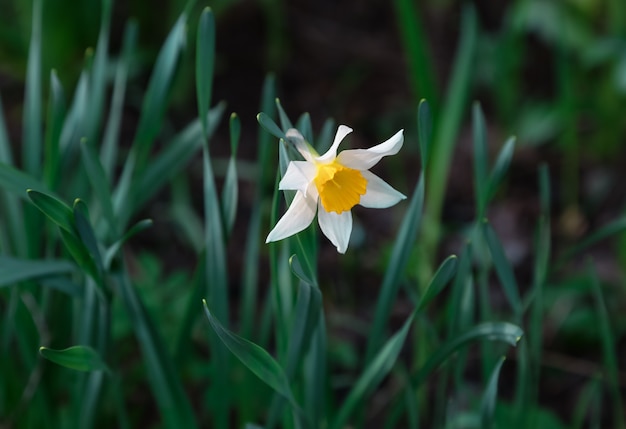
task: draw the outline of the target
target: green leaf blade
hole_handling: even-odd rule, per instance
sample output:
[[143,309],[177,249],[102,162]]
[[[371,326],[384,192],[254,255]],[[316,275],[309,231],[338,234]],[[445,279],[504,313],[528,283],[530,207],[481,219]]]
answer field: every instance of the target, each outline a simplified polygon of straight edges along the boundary
[[424,294],[420,299],[418,306],[419,311],[423,309],[438,295],[454,276],[456,273],[458,263],[458,259],[456,255],[451,255],[443,261],[433,277]]
[[268,132],[274,136],[280,139],[287,139],[284,131],[265,113],[262,112],[257,115],[257,120],[262,127]]
[[[137,178],[133,188],[133,212],[139,209],[177,174],[182,171],[192,158],[202,148],[203,134],[200,120],[196,120],[179,132],[166,146]],[[212,136],[225,109],[224,104],[219,104],[208,112],[208,137]]]
[[83,140],[80,144],[82,159],[89,179],[96,197],[102,207],[103,213],[106,220],[113,235],[117,236],[117,224],[112,202],[112,198],[111,189],[104,169],[93,147],[87,141]]
[[197,31],[196,52],[196,84],[198,108],[198,114],[202,121],[202,127],[206,136],[209,125],[207,114],[211,101],[215,51],[215,21],[214,16],[210,8],[206,7],[201,14]]
[[501,357],[496,364],[489,378],[489,380],[481,401],[481,428],[486,429],[493,428],[495,424],[494,419],[495,408],[497,402],[498,382],[501,369],[506,357]]
[[410,252],[414,244],[418,229],[421,222],[424,199],[424,172],[422,172],[413,192],[409,207],[403,219],[394,244],[378,298],[374,318],[368,339],[366,359],[369,362],[374,352],[381,344],[386,324],[395,298],[398,292],[400,280],[408,261]]
[[340,429],[345,427],[347,421],[351,414],[359,403],[375,388],[390,371],[395,363],[401,351],[415,314],[411,314],[407,319],[401,329],[392,336],[380,350],[368,366],[363,372],[351,390],[340,409],[335,420],[330,427],[336,429]]
[[411,383],[414,389],[418,387],[427,377],[431,373],[438,367],[451,355],[462,347],[474,341],[483,340],[505,342],[514,347],[523,335],[523,330],[516,325],[506,322],[486,322],[477,325],[447,341],[438,348],[429,358],[426,362],[411,378]]
[[42,132],[41,128],[42,114],[42,80],[41,76],[42,62],[42,49],[41,45],[42,33],[42,0],[35,0],[33,4],[31,37],[29,49],[25,94],[25,102],[23,120],[23,163],[25,172],[36,177],[40,174],[42,158]]
[[294,407],[299,408],[292,393],[286,374],[279,364],[269,354],[269,353],[257,345],[234,334],[223,327],[216,317],[211,313],[205,300],[203,300],[205,314],[209,321],[210,325],[223,343],[245,366],[270,387],[290,402]]
[[222,196],[222,209],[226,236],[230,236],[236,219],[238,198],[239,190],[236,158],[241,129],[240,120],[234,112],[231,116],[229,125],[230,127],[231,152],[224,181]]
[[100,156],[101,162],[107,178],[111,181],[114,171],[119,145],[119,137],[128,73],[137,41],[138,26],[135,21],[130,21],[125,27],[122,45],[122,51],[120,59],[117,65],[110,108],[107,122],[105,127]]
[[44,214],[58,226],[71,234],[75,234],[76,232],[74,221],[73,212],[70,207],[58,199],[48,194],[29,189],[27,192],[30,199],[35,206]]
[[495,194],[497,189],[509,168],[514,153],[516,140],[515,137],[510,137],[505,143],[499,153],[488,180],[486,199],[485,205],[492,199]]
[[0,287],[8,286],[19,282],[34,279],[40,277],[44,278],[62,274],[70,274],[76,272],[77,268],[73,263],[63,260],[51,260],[53,259],[39,260],[21,259],[5,256],[0,256]]
[[159,131],[160,127],[154,124],[161,124],[166,108],[167,97],[170,89],[178,61],[185,43],[185,31],[187,20],[186,15],[182,14],[175,23],[160,51],[153,70],[143,102],[139,122],[133,144],[133,149],[136,153],[137,159],[137,169],[143,170],[153,142]]
[[422,99],[418,106],[417,120],[418,128],[418,135],[420,150],[422,170],[425,171],[428,164],[431,150],[432,134],[432,117],[429,104],[426,99]]
[[477,217],[482,218],[485,208],[487,202],[486,197],[488,191],[487,172],[488,160],[486,126],[484,116],[481,108],[479,104],[475,103],[472,110],[473,136],[474,162],[474,173],[475,191],[477,211]]
[[50,77],[50,95],[48,108],[47,125],[45,140],[45,150],[44,177],[44,181],[50,189],[54,189],[59,180],[60,144],[60,140],[65,114],[65,102],[63,89],[55,71],[52,69]]
[[148,380],[163,419],[164,427],[171,429],[175,429],[183,427],[192,429],[198,427],[191,404],[184,390],[182,383],[172,359],[168,353],[161,334],[146,309],[141,297],[133,287],[125,273],[114,276],[118,283],[122,301],[130,319],[142,352]]
[[489,223],[486,220],[483,224],[483,233],[487,242],[492,258],[495,269],[502,284],[505,294],[508,299],[510,304],[514,311],[516,318],[521,318],[523,309],[518,286],[512,268],[502,245],[495,232]]
[[40,347],[39,352],[44,358],[61,366],[78,371],[88,372],[91,371],[103,371],[110,372],[109,368],[96,350],[88,346],[77,345],[65,349],[59,350],[52,349],[45,347]]

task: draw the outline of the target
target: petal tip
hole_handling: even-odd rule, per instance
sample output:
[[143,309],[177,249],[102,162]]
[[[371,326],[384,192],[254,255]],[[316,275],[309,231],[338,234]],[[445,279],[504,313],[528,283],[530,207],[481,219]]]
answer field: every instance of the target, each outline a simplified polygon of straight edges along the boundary
[[346,135],[352,132],[354,130],[350,127],[342,124],[343,125],[339,125],[338,129],[338,133],[346,134]]

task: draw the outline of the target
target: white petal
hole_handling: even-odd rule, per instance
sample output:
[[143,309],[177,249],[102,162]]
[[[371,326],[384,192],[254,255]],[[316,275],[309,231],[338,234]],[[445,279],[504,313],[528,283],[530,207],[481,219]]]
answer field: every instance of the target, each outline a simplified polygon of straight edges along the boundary
[[351,128],[344,125],[339,125],[338,129],[332,145],[331,146],[328,151],[321,156],[317,157],[316,161],[324,163],[329,162],[335,159],[337,155],[337,150],[339,145],[344,138],[353,131]]
[[291,161],[289,164],[284,176],[279,184],[279,190],[298,190],[305,194],[309,185],[313,180],[316,174],[316,168],[314,164],[306,161]]
[[338,252],[343,254],[347,249],[352,228],[352,215],[350,211],[345,211],[339,215],[335,212],[326,212],[320,202],[318,210],[318,221],[321,229],[324,234],[335,246]]
[[368,149],[345,150],[341,152],[337,158],[338,162],[350,168],[361,170],[367,170],[379,162],[382,157],[396,154],[401,148],[403,144],[403,130],[399,130],[396,134],[386,141]]
[[281,219],[277,223],[267,236],[266,243],[283,239],[293,235],[305,229],[313,220],[317,206],[317,200],[310,198],[305,198],[301,192],[297,192],[292,203]]
[[286,131],[286,136],[289,142],[293,143],[296,148],[306,161],[313,162],[315,154],[311,153],[311,148],[306,142],[302,134],[295,128],[291,128]]
[[362,195],[359,204],[362,206],[369,208],[386,208],[394,205],[400,201],[407,198],[406,196],[396,190],[379,177],[369,171],[361,171],[361,173],[367,181],[366,193]]

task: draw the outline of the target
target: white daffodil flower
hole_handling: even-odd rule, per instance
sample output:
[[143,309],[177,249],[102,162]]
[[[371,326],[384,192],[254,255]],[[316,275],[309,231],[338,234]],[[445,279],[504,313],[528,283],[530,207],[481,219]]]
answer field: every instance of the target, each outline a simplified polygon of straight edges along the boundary
[[337,156],[337,150],[340,143],[353,130],[345,125],[340,125],[331,147],[326,153],[320,156],[304,139],[301,133],[295,129],[289,129],[286,134],[288,140],[293,143],[305,161],[291,161],[279,185],[279,190],[293,190],[297,192],[289,208],[267,236],[266,243],[280,240],[296,234],[310,225],[317,212],[319,225],[324,235],[336,246],[338,253],[346,253],[352,228],[352,215],[350,210],[357,204],[370,208],[386,208],[396,204],[407,196],[397,191],[379,177],[368,171],[385,156],[397,154],[403,144],[403,129],[386,141],[369,149],[344,150]]

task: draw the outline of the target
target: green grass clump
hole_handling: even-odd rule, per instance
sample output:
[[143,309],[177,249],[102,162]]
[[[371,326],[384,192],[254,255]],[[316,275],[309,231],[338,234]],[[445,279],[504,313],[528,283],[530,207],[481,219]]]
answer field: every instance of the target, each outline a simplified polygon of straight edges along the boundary
[[[428,56],[417,11],[406,1],[393,2],[412,71],[420,71],[412,81],[416,94],[430,87],[432,102],[419,100],[415,124],[408,124],[405,150],[420,156],[402,161],[417,174],[406,178],[412,187],[408,200],[393,209],[395,237],[381,241],[371,255],[361,247],[330,268],[329,255],[318,235],[316,222],[294,237],[265,245],[265,236],[294,195],[278,190],[278,183],[297,154],[289,145],[286,131],[295,126],[319,151],[330,146],[335,125],[329,118],[316,136],[308,113],[293,122],[276,97],[275,78],[270,74],[262,88],[255,161],[245,164],[238,154],[245,131],[237,113],[228,117],[229,148],[216,148],[213,139],[226,107],[212,102],[215,66],[215,16],[207,7],[195,22],[190,1],[173,25],[161,47],[140,102],[140,112],[128,146],[121,127],[139,35],[136,23],[127,24],[120,52],[115,58],[109,50],[112,4],[103,0],[97,46],[88,50],[74,93],[68,95],[54,69],[45,87],[43,65],[42,0],[34,0],[20,142],[10,141],[1,104],[0,108],[0,427],[204,427],[227,428],[464,427],[624,427],[617,341],[622,331],[613,318],[612,291],[601,282],[591,258],[582,270],[571,270],[571,262],[592,246],[625,230],[622,217],[589,234],[575,246],[555,251],[552,216],[554,187],[547,164],[536,171],[537,209],[529,276],[520,276],[490,216],[520,143],[510,136],[490,156],[486,118],[478,102],[471,107],[473,198],[474,215],[463,227],[457,254],[441,255],[440,246],[446,231],[440,220],[451,162],[469,99],[479,38],[477,15],[472,8],[463,9],[459,47],[445,98],[434,92],[432,68],[419,68]],[[545,335],[571,336],[596,348],[599,361],[586,376],[575,412],[566,421],[542,401],[541,393],[547,365]],[[169,102],[189,44],[194,46],[196,118],[176,132],[162,130]],[[360,295],[366,277],[372,285],[366,310],[356,315],[342,315],[327,279],[335,268],[350,287],[349,294]],[[179,242],[164,238],[155,249],[135,250],[149,234],[178,235]],[[382,274],[373,272],[370,255],[380,258],[389,250]],[[249,207],[243,228],[240,186],[253,191],[245,193]],[[164,211],[169,223],[143,218],[151,209]],[[182,242],[187,245],[174,262],[167,259]],[[229,152],[227,159],[217,159],[215,152]],[[504,93],[498,104],[512,103]]]

